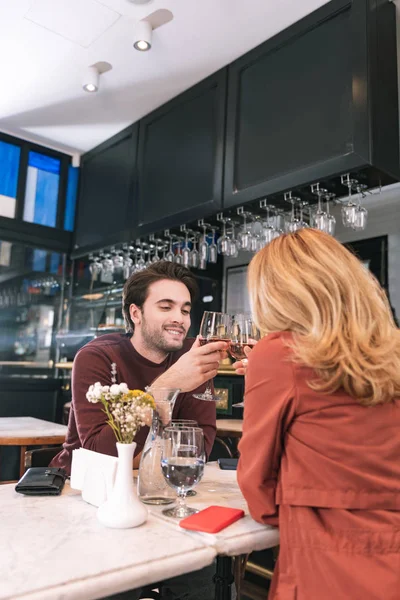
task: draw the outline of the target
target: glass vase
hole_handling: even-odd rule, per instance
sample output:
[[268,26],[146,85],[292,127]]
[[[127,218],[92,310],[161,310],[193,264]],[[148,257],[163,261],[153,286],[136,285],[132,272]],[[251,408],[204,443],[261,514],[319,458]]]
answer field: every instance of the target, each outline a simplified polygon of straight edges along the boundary
[[164,428],[171,424],[173,407],[176,399],[180,391],[179,389],[163,389],[153,390],[150,388],[146,390],[153,395],[156,404],[156,408],[153,412],[152,424],[143,449],[139,466],[138,485],[138,495],[141,501],[147,504],[159,505],[172,504],[176,499],[176,493],[166,482],[161,469],[162,444],[162,440]]

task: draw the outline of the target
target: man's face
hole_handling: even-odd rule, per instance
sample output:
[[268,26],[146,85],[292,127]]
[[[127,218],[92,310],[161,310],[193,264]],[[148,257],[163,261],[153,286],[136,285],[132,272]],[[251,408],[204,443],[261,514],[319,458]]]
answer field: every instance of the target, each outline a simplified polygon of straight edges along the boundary
[[138,333],[148,348],[165,352],[170,352],[180,350],[191,324],[190,318],[191,300],[189,291],[183,283],[166,279],[153,283],[149,288],[147,298],[141,310],[131,305],[131,317],[135,325],[135,337]]

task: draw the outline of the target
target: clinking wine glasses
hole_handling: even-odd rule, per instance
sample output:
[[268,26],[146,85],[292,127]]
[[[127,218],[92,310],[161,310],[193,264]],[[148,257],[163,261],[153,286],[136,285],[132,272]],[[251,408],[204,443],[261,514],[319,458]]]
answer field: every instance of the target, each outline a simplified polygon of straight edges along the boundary
[[[199,339],[201,346],[212,342],[223,341],[229,344],[231,339],[232,317],[225,313],[207,311],[204,312],[200,328]],[[220,397],[212,393],[211,385],[211,381],[208,381],[205,393],[194,394],[193,396],[198,399],[205,401],[218,401]]]

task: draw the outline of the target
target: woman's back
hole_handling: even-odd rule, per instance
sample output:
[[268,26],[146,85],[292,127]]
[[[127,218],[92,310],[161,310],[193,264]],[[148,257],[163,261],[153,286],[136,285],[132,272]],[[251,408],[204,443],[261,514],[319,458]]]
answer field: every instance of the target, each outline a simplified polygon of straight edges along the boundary
[[286,378],[291,374],[296,395],[294,409],[295,415],[286,432],[285,451],[282,457],[278,500],[289,504],[354,509],[370,508],[400,510],[400,399],[395,399],[391,402],[368,407],[364,406],[341,389],[332,394],[326,394],[310,389],[308,382],[317,377],[312,370],[289,362],[292,351],[284,344],[293,337],[287,333],[268,335],[257,350],[261,352],[263,343],[268,356],[274,355],[275,369],[287,369]]
[[280,600],[318,600],[367,599],[394,600],[400,598],[400,435],[400,405],[399,400],[366,408],[342,390],[329,394],[313,391],[307,383],[315,377],[315,372],[292,361],[293,352],[288,346],[293,338],[289,332],[267,335],[253,350],[247,374],[243,439],[240,444],[241,459],[239,463],[238,480],[249,505],[253,518],[265,523],[278,524],[281,531],[280,576],[274,578],[274,587],[278,586]]

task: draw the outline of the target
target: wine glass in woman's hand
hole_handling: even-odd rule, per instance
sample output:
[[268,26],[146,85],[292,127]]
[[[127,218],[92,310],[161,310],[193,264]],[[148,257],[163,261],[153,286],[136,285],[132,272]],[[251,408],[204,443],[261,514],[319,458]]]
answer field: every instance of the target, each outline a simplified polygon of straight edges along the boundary
[[248,357],[253,347],[260,340],[260,334],[251,317],[243,314],[238,314],[234,317],[233,322],[229,351],[231,355],[236,361],[232,365],[238,374],[245,375],[247,368]]

